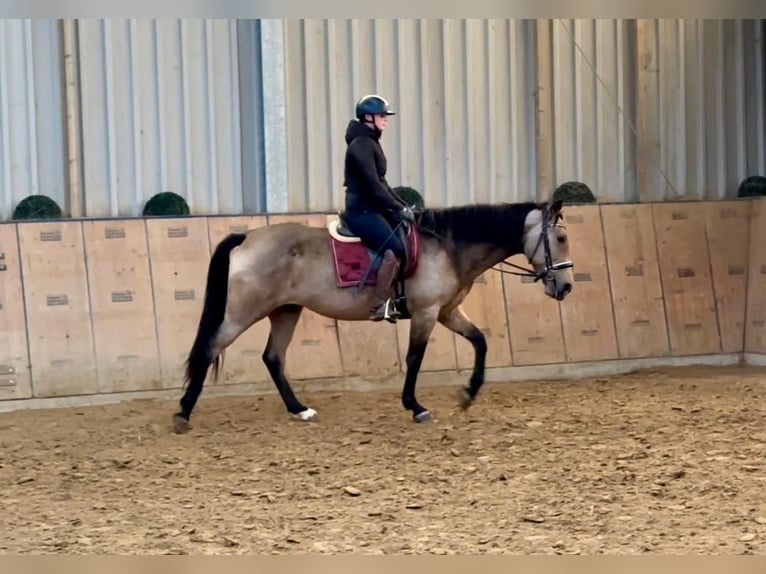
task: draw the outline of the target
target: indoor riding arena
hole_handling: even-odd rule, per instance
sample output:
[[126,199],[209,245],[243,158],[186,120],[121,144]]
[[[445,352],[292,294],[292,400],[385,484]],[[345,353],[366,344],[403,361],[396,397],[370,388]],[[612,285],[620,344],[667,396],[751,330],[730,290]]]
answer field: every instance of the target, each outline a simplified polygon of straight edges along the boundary
[[[428,207],[488,202],[545,201],[564,181],[585,181],[595,200],[566,202],[562,212],[574,268],[574,291],[562,302],[546,296],[540,283],[493,268],[480,275],[462,307],[487,337],[487,381],[470,409],[459,408],[459,393],[474,368],[472,344],[438,324],[430,340],[418,381],[418,397],[434,418],[417,424],[401,404],[409,322],[342,322],[304,310],[287,354],[286,374],[300,400],[319,414],[311,423],[289,416],[261,358],[269,331],[268,320],[256,324],[227,349],[218,379],[208,378],[186,434],[172,432],[187,358],[199,321],[210,254],[227,234],[292,221],[325,228],[342,206],[343,133],[355,100],[336,88],[332,115],[323,116],[326,80],[286,67],[283,83],[301,88],[285,99],[299,110],[309,100],[317,108],[287,114],[284,191],[277,172],[250,189],[245,172],[226,180],[254,140],[244,133],[233,151],[232,125],[245,121],[221,103],[226,86],[208,84],[238,56],[242,80],[242,51],[222,52],[253,33],[240,21],[170,23],[112,21],[0,24],[19,33],[61,39],[61,50],[76,49],[81,107],[70,109],[70,84],[60,89],[68,111],[62,118],[60,189],[50,175],[3,197],[0,248],[0,545],[2,553],[41,554],[520,554],[763,553],[766,543],[766,199],[737,193],[744,178],[764,173],[763,21],[696,23],[684,21],[565,20],[588,55],[612,47],[636,68],[598,66],[621,99],[630,85],[637,97],[621,120],[559,21],[262,21],[258,37],[266,67],[267,25],[282,30],[284,59],[311,68],[313,42],[364,37],[373,29],[385,40],[363,48],[382,61],[389,33],[426,63],[443,43],[439,63],[420,72],[439,75],[447,109],[492,102],[501,109],[496,121],[516,122],[525,104],[496,97],[524,75],[524,67],[497,64],[514,41],[532,50],[556,49],[538,60],[537,83],[561,91],[556,115],[539,108],[534,120],[554,137],[531,140],[536,159],[517,161],[525,128],[507,132],[478,115],[432,132],[422,125],[441,121],[419,96],[426,83],[419,75],[414,96],[396,87],[415,73],[379,63],[378,78],[355,77],[360,92],[388,92],[398,112],[383,139],[392,185],[414,181]],[[722,102],[718,120],[705,119],[704,106],[688,111],[664,92],[683,60],[688,74],[701,72],[698,62],[669,41],[683,28],[687,42],[703,42],[714,57],[760,71],[760,101],[749,93],[753,81],[720,84],[740,121],[727,134],[717,122],[731,119]],[[117,65],[132,52],[139,67],[148,55],[129,44],[154,30],[163,40],[163,102],[152,104],[150,90],[118,97],[130,73],[149,83],[161,77]],[[499,68],[492,85],[466,95],[460,89],[471,68],[443,74],[461,50]],[[166,188],[175,190],[192,209],[175,215],[142,212],[148,199]],[[26,217],[12,213],[21,198],[48,194],[62,207],[61,215]],[[662,82],[640,66],[642,50],[664,64]],[[320,144],[299,141],[307,123],[322,133]],[[734,51],[759,38],[758,61]],[[28,181],[3,163],[6,184]],[[637,143],[628,132],[633,122],[652,145]],[[187,101],[186,116],[173,110],[174,97]],[[29,142],[18,125],[8,141]],[[212,125],[218,148],[201,140]],[[53,159],[41,152],[30,174]],[[413,145],[426,147],[424,159],[412,160]],[[324,150],[327,129],[334,130],[333,148]],[[467,165],[444,167],[445,154]],[[707,137],[693,131],[697,121],[706,123]],[[264,113],[274,95],[262,90]],[[263,205],[246,195],[262,191]],[[98,53],[105,37],[112,52]],[[72,132],[72,112],[82,125]],[[521,254],[509,262],[528,265]]]

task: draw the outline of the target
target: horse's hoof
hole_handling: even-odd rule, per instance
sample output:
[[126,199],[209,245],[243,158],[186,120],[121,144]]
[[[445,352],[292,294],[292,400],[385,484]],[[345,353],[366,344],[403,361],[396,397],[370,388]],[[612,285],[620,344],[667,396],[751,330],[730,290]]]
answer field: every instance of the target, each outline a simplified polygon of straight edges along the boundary
[[296,414],[294,416],[298,419],[302,421],[309,422],[318,421],[318,414],[315,410],[311,408],[307,408],[307,409]]
[[190,428],[189,420],[185,418],[179,413],[173,415],[173,429],[176,434],[184,434],[188,432]]
[[464,388],[460,390],[459,397],[459,403],[460,407],[464,410],[470,407],[473,403],[473,399],[467,389]]
[[432,422],[432,417],[429,411],[424,411],[413,416],[414,421],[418,423],[425,423]]

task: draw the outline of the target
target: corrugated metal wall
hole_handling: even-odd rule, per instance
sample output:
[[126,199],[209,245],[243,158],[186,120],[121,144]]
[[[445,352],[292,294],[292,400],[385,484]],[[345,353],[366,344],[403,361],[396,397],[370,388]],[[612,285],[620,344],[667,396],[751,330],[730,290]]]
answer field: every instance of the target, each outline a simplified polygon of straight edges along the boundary
[[623,20],[540,20],[537,27],[539,106],[539,168],[541,189],[548,193],[562,183],[572,180],[586,182],[597,196],[617,200],[632,199],[636,196],[635,145],[629,126],[635,111],[633,97],[635,22]]
[[243,208],[240,129],[237,28],[236,20],[185,20],[82,20],[78,22],[80,80],[82,105],[83,175],[86,202],[85,214],[118,216],[139,214],[146,200],[159,191],[171,190],[185,197],[194,213],[237,213]]
[[384,137],[391,183],[415,186],[431,205],[547,197],[558,184],[570,180],[584,180],[601,198],[613,200],[653,200],[677,197],[732,197],[744,176],[766,172],[765,72],[764,21],[628,20],[155,20],[0,21],[0,213],[6,218],[20,198],[38,192],[49,194],[75,216],[137,216],[147,198],[164,189],[185,195],[196,214],[341,208],[344,131],[358,96],[371,92],[384,93],[399,111]]
[[62,59],[59,26],[54,20],[0,20],[0,218],[9,218],[17,204],[26,196],[33,193],[43,193],[55,199],[63,208],[67,204],[64,150],[63,88],[61,73]]
[[744,176],[764,173],[764,81],[764,21],[630,20],[389,20],[292,20],[284,22],[287,108],[306,112],[288,115],[289,209],[330,209],[342,203],[343,130],[359,95],[379,91],[401,112],[384,134],[384,145],[390,160],[390,182],[421,189],[430,205],[548,197],[557,185],[572,180],[585,181],[601,199],[616,201],[732,197]]
[[438,205],[469,201],[491,201],[511,197],[535,197],[535,21],[479,20],[290,20],[284,22],[286,102],[287,109],[289,209],[333,209],[342,206],[344,132],[357,98],[366,93],[380,93],[389,99],[400,114],[390,122],[382,141],[389,159],[389,180],[392,185],[409,185],[421,191],[429,204]]
[[643,20],[637,25],[637,45],[643,56],[637,70],[637,114],[642,123],[642,145],[638,152],[640,196],[646,200],[660,200],[678,195],[695,198],[733,197],[741,180],[752,174],[766,175],[764,147],[766,135],[764,87],[766,80],[764,70],[764,20]]

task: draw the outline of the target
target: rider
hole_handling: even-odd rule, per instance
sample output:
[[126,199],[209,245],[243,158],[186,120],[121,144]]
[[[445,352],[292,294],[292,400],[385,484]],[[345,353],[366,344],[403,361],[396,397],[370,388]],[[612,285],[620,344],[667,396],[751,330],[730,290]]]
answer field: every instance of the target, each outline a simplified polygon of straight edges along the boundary
[[388,121],[388,116],[396,115],[385,99],[377,95],[366,95],[356,103],[355,113],[356,117],[349,122],[345,135],[347,146],[344,169],[346,192],[345,211],[342,217],[350,230],[361,238],[367,246],[383,256],[382,262],[378,270],[374,302],[370,312],[370,320],[377,321],[384,319],[393,323],[400,314],[395,308],[390,296],[392,286],[405,255],[405,247],[393,231],[401,220],[413,221],[414,215],[402,198],[391,189],[386,180],[387,160],[379,141]]

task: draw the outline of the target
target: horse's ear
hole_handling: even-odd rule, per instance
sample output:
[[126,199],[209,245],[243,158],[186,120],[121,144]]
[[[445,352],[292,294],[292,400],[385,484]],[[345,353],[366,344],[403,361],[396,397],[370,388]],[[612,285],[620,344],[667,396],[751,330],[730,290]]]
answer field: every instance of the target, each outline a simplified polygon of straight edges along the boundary
[[563,199],[557,199],[550,204],[549,211],[552,217],[557,216],[560,212],[562,208],[563,204]]

